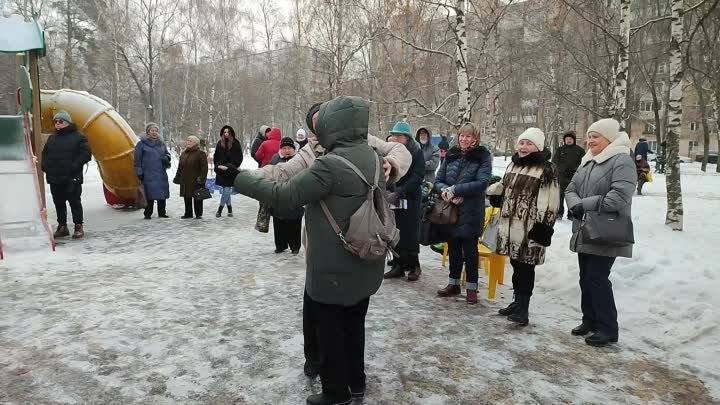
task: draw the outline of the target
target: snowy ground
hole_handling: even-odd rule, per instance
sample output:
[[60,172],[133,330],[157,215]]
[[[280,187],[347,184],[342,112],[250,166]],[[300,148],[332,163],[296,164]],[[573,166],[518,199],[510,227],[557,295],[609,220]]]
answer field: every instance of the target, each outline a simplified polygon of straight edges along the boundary
[[[87,240],[64,242],[57,251],[12,255],[0,265],[0,404],[252,404],[295,405],[320,388],[302,376],[301,300],[304,277],[304,256],[273,255],[272,236],[253,231],[257,203],[239,196],[235,197],[236,218],[213,218],[219,196],[206,203],[205,219],[181,220],[182,203],[174,191],[168,207],[172,219],[144,221],[139,211],[116,211],[104,205],[97,173],[91,170],[84,190]],[[720,283],[713,251],[720,245],[720,175],[700,173],[695,166],[685,166],[685,233],[675,233],[662,225],[664,214],[664,178],[646,186],[647,196],[635,198],[636,257],[616,261],[612,278],[620,314],[620,344],[606,349],[591,348],[568,332],[580,320],[576,257],[567,249],[570,233],[568,221],[559,222],[547,264],[538,269],[536,293],[531,306],[531,326],[516,328],[494,313],[513,296],[508,286],[500,286],[497,300],[468,307],[463,300],[440,299],[434,292],[447,281],[438,256],[424,248],[422,259],[425,273],[419,282],[389,281],[372,300],[367,319],[367,360],[368,388],[365,405],[586,404],[718,404],[720,396],[720,335],[718,314]],[[500,173],[506,164],[498,158],[495,167]]]

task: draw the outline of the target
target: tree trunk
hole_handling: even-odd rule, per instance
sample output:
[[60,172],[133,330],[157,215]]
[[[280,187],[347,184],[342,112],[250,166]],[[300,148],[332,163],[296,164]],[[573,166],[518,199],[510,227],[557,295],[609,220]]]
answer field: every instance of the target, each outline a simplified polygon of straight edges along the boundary
[[[720,150],[720,106],[717,105],[720,99],[720,83],[715,83],[714,90],[711,94],[711,102],[713,109],[713,113],[715,121],[715,128],[717,139],[718,146]],[[720,173],[720,157],[716,165],[716,172]]]
[[74,30],[72,15],[72,4],[71,0],[67,0],[66,3],[65,17],[66,27],[66,45],[64,55],[63,75],[61,85],[64,88],[73,88],[73,71],[74,63],[73,59],[72,42]]
[[668,111],[668,121],[666,141],[667,147],[667,175],[666,179],[667,203],[666,224],[671,225],[672,229],[680,231],[683,229],[683,208],[679,156],[679,141],[682,129],[682,108],[684,77],[684,68],[682,58],[682,46],[684,35],[684,30],[682,13],[684,4],[684,0],[672,0],[672,12],[670,54],[670,70],[672,75]]
[[693,85],[697,93],[698,97],[701,121],[703,132],[703,158],[701,166],[701,171],[706,172],[707,170],[709,147],[710,149],[710,132],[707,114],[707,108],[705,91],[700,81],[699,83],[697,75],[691,68],[689,72],[693,80]]
[[469,81],[469,76],[467,70],[467,61],[466,57],[468,52],[466,27],[465,20],[465,0],[456,0],[455,6],[456,18],[456,25],[455,29],[456,35],[456,69],[457,83],[459,95],[458,102],[458,118],[457,125],[460,126],[464,123],[468,122],[472,119],[471,102],[471,95]]
[[618,64],[615,77],[615,85],[613,93],[614,103],[614,111],[612,115],[620,122],[621,130],[625,131],[627,114],[626,108],[627,90],[627,78],[629,63],[630,29],[631,17],[630,12],[631,0],[620,0],[620,33],[622,44],[618,50]]

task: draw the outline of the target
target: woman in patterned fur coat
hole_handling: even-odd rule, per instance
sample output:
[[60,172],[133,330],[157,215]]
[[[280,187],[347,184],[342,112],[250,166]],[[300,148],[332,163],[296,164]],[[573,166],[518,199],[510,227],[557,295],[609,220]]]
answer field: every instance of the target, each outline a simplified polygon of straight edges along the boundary
[[513,271],[512,279],[514,292],[514,301],[507,307],[500,310],[500,315],[508,315],[508,320],[524,325],[528,324],[528,308],[534,285],[535,275],[535,266],[543,264],[545,259],[545,248],[550,246],[556,214],[560,202],[557,167],[550,161],[551,153],[544,149],[545,135],[539,128],[529,128],[518,137],[516,150],[501,182],[496,183],[489,187],[487,191],[491,204],[496,207],[501,206],[496,253],[500,255],[509,256]]

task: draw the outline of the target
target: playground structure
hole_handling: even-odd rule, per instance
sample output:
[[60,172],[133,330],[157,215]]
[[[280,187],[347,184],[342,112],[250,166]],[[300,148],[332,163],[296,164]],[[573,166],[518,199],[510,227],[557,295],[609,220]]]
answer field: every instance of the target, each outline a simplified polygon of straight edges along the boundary
[[18,69],[17,73],[18,81],[17,102],[20,114],[0,116],[0,178],[4,191],[0,196],[0,260],[8,250],[33,250],[45,247],[55,248],[55,242],[47,218],[44,178],[41,169],[42,133],[54,134],[53,117],[58,110],[67,110],[80,131],[87,137],[102,178],[106,201],[114,207],[133,207],[137,201],[139,184],[133,165],[134,147],[138,140],[129,125],[106,101],[85,92],[64,89],[55,91],[39,91],[38,59],[45,55],[44,33],[34,16],[30,21],[16,15],[0,18],[0,53],[16,54]]

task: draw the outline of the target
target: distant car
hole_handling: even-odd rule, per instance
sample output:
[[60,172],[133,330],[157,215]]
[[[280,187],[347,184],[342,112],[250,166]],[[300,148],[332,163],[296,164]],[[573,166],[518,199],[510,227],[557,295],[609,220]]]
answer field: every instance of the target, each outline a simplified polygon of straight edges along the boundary
[[[708,154],[708,163],[715,164],[719,163],[718,162],[718,152],[716,151],[710,151]],[[695,160],[697,162],[702,162],[704,156],[703,154],[700,154],[696,155]]]

